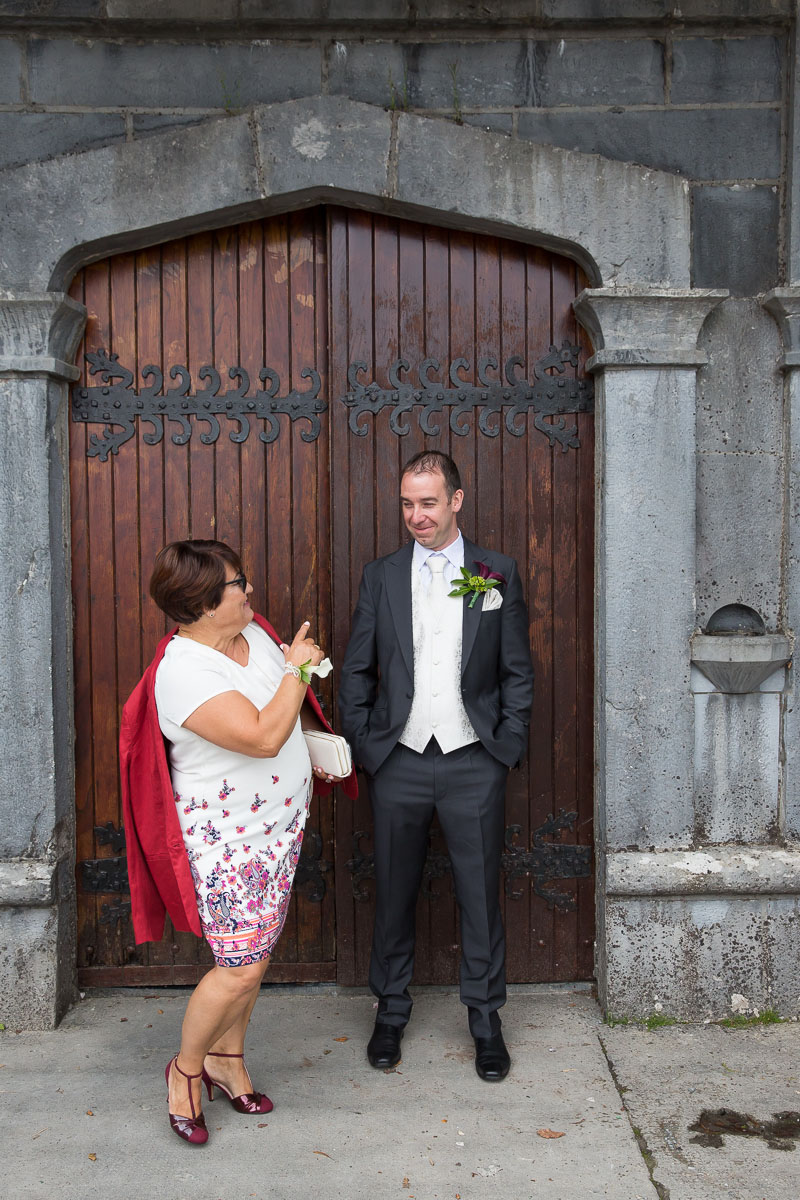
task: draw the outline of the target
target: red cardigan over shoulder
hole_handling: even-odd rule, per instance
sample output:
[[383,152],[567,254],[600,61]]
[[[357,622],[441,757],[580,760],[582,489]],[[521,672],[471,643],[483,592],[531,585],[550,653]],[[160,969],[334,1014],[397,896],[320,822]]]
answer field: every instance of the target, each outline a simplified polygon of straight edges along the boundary
[[[158,941],[163,937],[165,918],[168,914],[176,930],[202,935],[194,886],[175,804],[165,741],[160,729],[154,693],[156,670],[176,629],[172,630],[158,645],[153,659],[123,708],[120,741],[121,791],[135,942]],[[311,688],[306,697],[325,728],[331,729]],[[279,645],[280,639],[270,624],[256,613],[252,619]],[[342,784],[344,792],[353,799],[357,796],[357,783],[354,771]],[[334,786],[315,779],[314,788],[318,795],[327,794]]]

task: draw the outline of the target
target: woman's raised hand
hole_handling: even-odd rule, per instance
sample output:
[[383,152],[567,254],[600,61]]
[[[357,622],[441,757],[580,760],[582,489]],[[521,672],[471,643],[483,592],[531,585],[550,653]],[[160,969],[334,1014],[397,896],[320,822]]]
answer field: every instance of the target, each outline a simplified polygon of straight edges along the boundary
[[286,662],[298,666],[302,666],[310,661],[312,666],[318,666],[324,657],[324,651],[310,638],[310,621],[305,621],[300,627],[295,636],[291,645],[281,644]]

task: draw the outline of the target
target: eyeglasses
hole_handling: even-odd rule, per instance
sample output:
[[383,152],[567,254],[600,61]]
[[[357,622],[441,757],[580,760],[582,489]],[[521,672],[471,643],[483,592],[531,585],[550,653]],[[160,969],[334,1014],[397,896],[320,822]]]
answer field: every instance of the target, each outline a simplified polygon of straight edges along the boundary
[[233,579],[226,582],[224,586],[229,586],[236,585],[240,587],[243,593],[246,593],[248,580],[244,574],[240,574]]

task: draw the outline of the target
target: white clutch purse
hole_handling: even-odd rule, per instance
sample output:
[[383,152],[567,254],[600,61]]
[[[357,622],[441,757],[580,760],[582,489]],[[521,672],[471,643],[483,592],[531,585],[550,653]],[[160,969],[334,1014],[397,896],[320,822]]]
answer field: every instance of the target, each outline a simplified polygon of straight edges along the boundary
[[350,748],[344,737],[328,732],[313,730],[304,730],[303,733],[313,768],[320,768],[330,775],[342,777],[349,775],[352,769],[352,760]]

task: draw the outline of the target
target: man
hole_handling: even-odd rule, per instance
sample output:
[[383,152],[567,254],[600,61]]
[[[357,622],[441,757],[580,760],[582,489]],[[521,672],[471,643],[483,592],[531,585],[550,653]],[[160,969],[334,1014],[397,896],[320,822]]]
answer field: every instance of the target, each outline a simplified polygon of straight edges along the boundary
[[[486,1081],[502,1081],[511,1066],[498,1011],[505,1002],[505,943],[499,904],[499,882],[504,823],[504,795],[508,769],[519,762],[526,746],[533,687],[527,614],[517,566],[512,558],[476,546],[461,535],[457,523],[464,496],[457,467],[448,455],[435,451],[416,454],[404,467],[400,487],[402,512],[413,542],[365,567],[344,664],[339,699],[340,724],[368,778],[373,809],[376,909],[369,983],[379,1002],[375,1027],[367,1049],[370,1064],[381,1069],[400,1061],[400,1039],[413,1007],[408,988],[413,972],[416,903],[426,856],[428,832],[435,810],[447,841],[461,921],[462,962],[459,988],[475,1043],[477,1074]],[[462,597],[448,595],[462,580],[462,565],[473,575],[472,589]],[[483,591],[493,573],[498,586]]]

